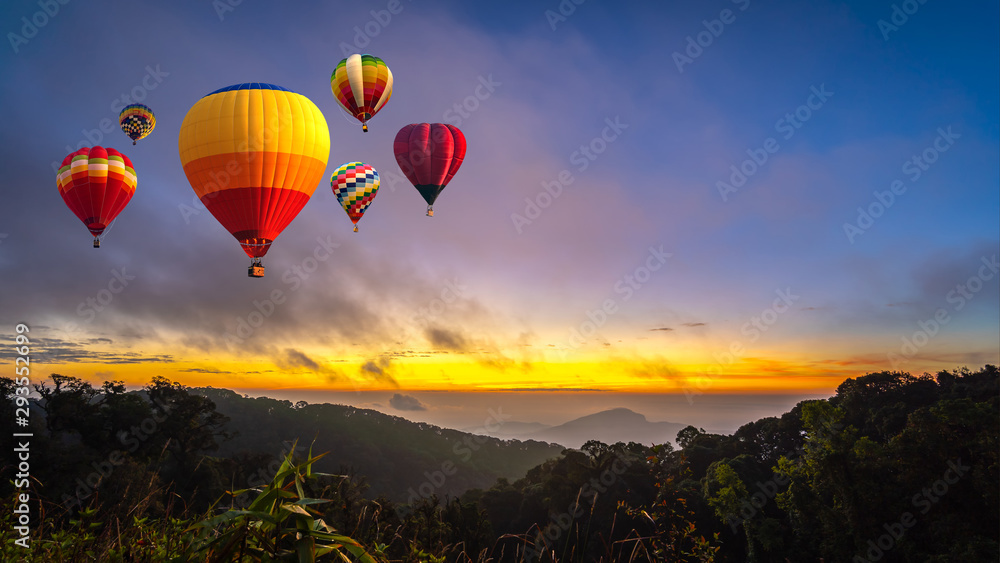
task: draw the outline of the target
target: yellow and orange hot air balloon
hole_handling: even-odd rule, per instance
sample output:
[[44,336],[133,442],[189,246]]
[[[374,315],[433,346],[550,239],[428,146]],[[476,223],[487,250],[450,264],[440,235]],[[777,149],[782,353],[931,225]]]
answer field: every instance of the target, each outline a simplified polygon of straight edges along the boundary
[[354,54],[340,61],[331,75],[331,89],[335,98],[344,110],[362,122],[364,132],[368,131],[367,121],[373,117],[391,98],[393,85],[393,75],[382,59],[368,54]]
[[323,180],[330,149],[329,130],[325,119],[314,103],[304,96],[276,85],[260,83],[244,83],[216,90],[195,103],[182,122],[179,137],[179,154],[186,176],[200,200],[213,215],[240,243],[252,262],[248,272],[251,277],[261,277],[265,273],[260,261],[274,240],[297,215]]

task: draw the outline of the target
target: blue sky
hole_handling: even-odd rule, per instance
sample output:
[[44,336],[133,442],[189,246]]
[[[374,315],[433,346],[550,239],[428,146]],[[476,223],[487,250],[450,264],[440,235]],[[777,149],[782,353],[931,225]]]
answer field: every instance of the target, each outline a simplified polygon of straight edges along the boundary
[[[16,0],[3,4],[6,127],[0,132],[7,180],[2,189],[0,326],[31,322],[45,345],[38,360],[68,374],[142,382],[155,369],[192,384],[238,387],[367,387],[395,383],[400,390],[458,388],[483,380],[493,387],[601,387],[678,393],[736,342],[744,349],[713,390],[830,390],[845,377],[890,367],[889,357],[942,308],[949,320],[898,367],[916,373],[1000,360],[998,277],[979,267],[998,253],[998,6],[990,2],[776,2],[750,1],[476,3],[434,2],[185,3],[125,8],[120,4],[69,2],[43,19],[41,3]],[[332,133],[328,175],[342,162],[365,160],[383,174],[383,186],[356,235],[325,182],[264,259],[270,274],[262,280],[246,279],[244,253],[206,211],[197,212],[176,152],[182,116],[201,96],[231,83],[271,82],[307,95],[324,112]],[[51,165],[88,138],[129,154],[140,178],[136,195],[98,252],[56,193]],[[427,219],[416,191],[401,176],[391,153],[392,137],[405,123],[456,120],[455,104],[470,109],[458,124],[469,141],[466,161]],[[329,77],[345,44],[384,58],[396,77],[393,97],[363,135],[330,94]],[[157,113],[157,129],[134,148],[116,127],[99,132],[121,96],[134,92]],[[289,293],[288,301],[237,351],[224,341],[258,301],[277,289]],[[318,236],[339,243],[335,257],[293,290],[281,275],[313,252]],[[91,319],[80,310],[123,267],[136,279]],[[723,199],[717,186],[763,146],[776,147],[742,186]],[[897,179],[905,189],[861,235],[844,233]],[[671,256],[626,298],[620,284],[646,264],[652,246]],[[762,331],[745,328],[769,309],[782,289],[798,297]],[[609,299],[615,310],[580,344],[571,339]],[[462,294],[429,318],[424,312],[457,280]],[[936,160],[915,180],[904,165],[929,149]],[[951,291],[973,279],[981,288],[958,309]],[[878,21],[892,22],[894,4],[914,12],[885,36]],[[572,179],[553,200],[542,188],[561,176]],[[46,23],[22,43],[24,18]],[[778,122],[797,111],[807,118],[791,131]],[[601,151],[584,168],[579,156],[587,145]],[[526,200],[548,204],[532,217]],[[678,54],[691,57],[679,70]]]

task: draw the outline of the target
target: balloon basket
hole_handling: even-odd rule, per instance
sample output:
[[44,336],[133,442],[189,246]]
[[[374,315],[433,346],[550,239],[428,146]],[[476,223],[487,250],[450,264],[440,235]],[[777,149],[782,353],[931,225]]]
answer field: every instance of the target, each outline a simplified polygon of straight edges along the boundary
[[265,268],[263,267],[259,258],[255,258],[248,269],[248,277],[256,278],[260,278],[264,277]]
[[134,147],[136,145],[136,141],[134,139],[133,144]]
[[353,232],[358,232],[358,227],[356,226],[354,226]]
[[429,206],[426,213],[426,216],[431,217],[435,216],[434,215],[433,209]]
[[363,132],[368,132],[368,129],[367,124],[363,124]]
[[93,248],[100,248],[100,240],[96,238],[93,241]]

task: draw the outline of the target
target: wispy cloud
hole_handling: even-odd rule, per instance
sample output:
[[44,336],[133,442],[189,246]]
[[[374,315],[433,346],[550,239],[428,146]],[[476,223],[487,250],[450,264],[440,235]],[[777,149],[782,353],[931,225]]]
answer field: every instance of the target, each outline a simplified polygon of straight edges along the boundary
[[465,352],[469,350],[469,342],[459,332],[437,327],[430,327],[425,332],[425,336],[432,345],[437,348],[441,348],[457,352]]
[[390,372],[390,367],[392,362],[388,356],[383,356],[376,359],[367,361],[361,366],[360,371],[363,379],[373,380],[379,383],[387,384],[398,389],[399,384]]

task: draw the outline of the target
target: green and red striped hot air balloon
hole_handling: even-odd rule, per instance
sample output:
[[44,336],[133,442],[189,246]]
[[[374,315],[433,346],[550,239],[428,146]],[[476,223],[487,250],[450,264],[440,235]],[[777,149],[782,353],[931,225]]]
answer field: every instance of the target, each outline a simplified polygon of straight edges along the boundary
[[354,54],[340,61],[331,75],[331,87],[334,97],[345,111],[363,123],[363,131],[368,132],[367,122],[388,102],[392,93],[393,79],[391,71],[382,59],[368,54]]

